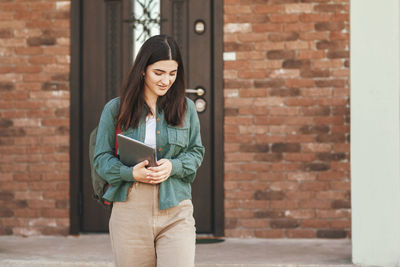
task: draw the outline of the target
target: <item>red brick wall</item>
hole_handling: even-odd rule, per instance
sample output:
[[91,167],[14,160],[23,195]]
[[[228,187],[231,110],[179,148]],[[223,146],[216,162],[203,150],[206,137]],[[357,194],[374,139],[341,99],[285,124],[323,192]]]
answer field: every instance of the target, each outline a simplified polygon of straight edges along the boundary
[[225,201],[226,235],[231,237],[298,238],[331,237],[350,237],[349,104],[349,0],[224,0],[224,52],[234,52],[237,59],[224,61],[225,129]]
[[0,2],[0,199],[0,235],[9,234],[25,235],[46,234],[67,234],[69,230],[69,101],[70,27],[70,1],[59,1],[9,0]]
[[[224,62],[225,100],[225,195],[226,236],[234,237],[338,237],[350,235],[349,110],[349,25],[349,0],[224,0],[224,52],[234,52],[237,59]],[[70,38],[69,17],[70,1],[9,0],[0,2],[0,234],[34,235],[39,234],[67,234],[69,229],[69,46]]]

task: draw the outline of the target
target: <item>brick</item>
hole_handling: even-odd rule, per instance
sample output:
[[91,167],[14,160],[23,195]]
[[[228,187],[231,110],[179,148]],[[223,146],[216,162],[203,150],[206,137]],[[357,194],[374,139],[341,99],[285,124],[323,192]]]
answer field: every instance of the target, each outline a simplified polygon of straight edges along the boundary
[[281,33],[270,33],[268,36],[268,40],[272,42],[277,42],[290,41],[294,41],[298,39],[299,37],[299,33],[293,32],[285,32]]
[[241,152],[253,152],[264,153],[269,151],[269,145],[267,144],[241,144],[239,149],[240,149]]
[[[269,190],[270,189],[274,191],[288,191],[296,190],[298,186],[297,182],[287,182],[279,181],[277,182],[271,182],[269,186]],[[287,193],[289,192],[285,192]]]
[[35,218],[40,217],[40,210],[36,210],[24,208],[25,209],[14,209],[14,216],[24,218]]
[[342,191],[321,191],[316,193],[315,199],[333,200],[341,200],[346,198],[346,193]]
[[280,153],[285,152],[299,152],[300,150],[300,144],[291,144],[279,143],[275,143],[277,144],[272,144],[271,148],[272,152],[276,152]]
[[[325,58],[325,52],[323,51],[305,50],[301,51],[299,51],[298,54],[297,58],[300,59],[318,59]],[[318,74],[322,72],[313,71]],[[325,77],[328,75],[323,75],[321,76]]]
[[347,231],[343,230],[317,230],[317,237],[320,238],[343,238],[347,237]]
[[295,57],[295,51],[281,50],[271,50],[266,52],[266,57],[269,59],[291,59]]
[[297,168],[297,164],[291,163],[274,163],[272,164],[271,165],[271,171],[295,171]]
[[10,208],[2,206],[0,206],[0,217],[2,218],[13,217],[14,215],[13,209],[12,211]]
[[241,227],[248,228],[264,228],[269,226],[269,221],[264,219],[242,219],[244,220],[239,220],[239,224]]
[[314,230],[307,230],[293,229],[289,229],[291,230],[287,230],[286,232],[287,237],[292,238],[315,238],[316,236],[316,234]]
[[240,201],[238,205],[238,206],[240,209],[249,210],[260,209],[264,209],[264,208],[269,206],[269,201],[267,200],[249,200],[245,201]]
[[334,31],[335,32],[330,32],[329,37],[332,40],[349,40],[349,33]]
[[315,141],[315,137],[311,135],[307,135],[291,134],[286,136],[286,142],[291,143],[295,143],[299,142],[304,143],[313,142]]
[[350,215],[350,211],[348,210],[341,209],[331,210],[325,209],[327,210],[320,209],[322,210],[317,210],[316,213],[318,218],[346,218]]
[[[330,88],[302,88],[301,91],[301,95],[307,97],[328,97],[332,96],[332,89]],[[319,107],[315,107],[314,110],[315,110]],[[317,114],[312,114],[315,115],[319,115]]]
[[350,201],[346,200],[343,200],[340,199],[332,201],[332,208],[335,209],[349,209],[351,208]]
[[329,172],[323,173],[318,174],[318,180],[341,180],[345,179],[346,176],[345,173],[337,171],[338,172],[330,171]]
[[313,40],[328,40],[330,35],[329,32],[301,32],[300,35],[299,39],[302,40],[308,41]]
[[340,59],[345,58],[349,58],[349,51],[345,50],[341,51],[328,51],[327,56],[328,58],[333,59],[342,58]]
[[29,203],[28,204],[29,208],[35,209],[48,208],[55,208],[55,201],[53,200],[31,200],[27,202]]
[[[226,158],[226,161],[231,162],[248,162],[252,161],[255,157],[254,154],[246,153],[229,153],[231,154],[227,154],[225,158]],[[244,143],[246,143],[245,141]]]
[[288,79],[285,81],[285,85],[290,88],[308,87],[314,87],[315,85],[315,81],[312,79]]
[[271,208],[276,209],[297,209],[298,207],[298,201],[279,200],[278,200],[271,200]]
[[300,201],[300,208],[309,209],[329,209],[331,206],[331,202],[327,200],[316,200],[310,199],[312,200],[304,200]]
[[257,61],[253,61],[251,65],[254,69],[277,69],[281,68],[282,64],[283,63],[279,60],[271,60],[267,61],[261,60],[255,60]]
[[328,164],[324,163],[309,163],[305,165],[305,170],[308,171],[325,171],[330,169],[330,166]]
[[317,49],[327,49],[332,50],[345,49],[348,45],[348,43],[344,41],[336,41],[320,40],[322,41],[318,41],[316,45]]
[[[269,113],[268,108],[269,107],[256,106],[252,106],[254,107],[245,107],[239,108],[239,114],[242,115],[264,115]],[[257,98],[258,97],[262,97],[267,96],[263,94],[265,93],[261,93],[259,94],[255,94]],[[247,93],[246,96],[249,96]]]
[[316,175],[315,173],[307,172],[289,172],[288,175],[288,180],[305,181],[314,180],[316,179]]
[[251,24],[253,25],[257,23],[264,23],[269,22],[269,17],[261,14],[257,14],[251,13],[253,14],[239,14],[233,19],[229,22],[249,23],[253,23]]
[[313,31],[314,29],[314,24],[310,23],[291,23],[289,24],[285,24],[284,27],[283,31],[286,32],[297,32],[301,33],[302,32],[306,32]]
[[329,220],[313,219],[306,219],[301,222],[301,226],[304,228],[329,228],[330,222]]
[[288,200],[298,200],[296,201],[307,199],[313,199],[314,193],[315,192],[287,192],[286,195]]
[[267,40],[267,35],[264,33],[239,33],[237,36],[238,40],[245,43],[248,42],[254,42],[263,41]]
[[300,226],[300,224],[297,220],[289,219],[274,219],[276,220],[271,220],[270,223],[271,228],[276,228],[280,229],[285,228],[296,228]]
[[313,11],[313,4],[309,3],[303,3],[299,4],[298,3],[294,4],[285,4],[285,12],[290,13],[308,13]]
[[264,32],[262,33],[271,32],[282,32],[283,30],[283,25],[279,24],[265,23],[261,23],[259,24],[255,24],[252,26],[253,32]]
[[280,200],[284,199],[284,193],[281,191],[261,191],[259,190],[254,193],[254,199],[259,200]]
[[280,78],[295,77],[299,77],[300,75],[300,70],[294,69],[278,69],[280,70],[275,70],[271,72],[270,77],[273,78]]
[[234,51],[253,51],[255,48],[254,44],[250,43],[239,43],[241,44],[234,42],[225,42],[224,45],[224,50],[225,52]]
[[289,211],[289,217],[295,219],[311,219],[315,217],[315,211],[311,209],[301,209],[299,210],[293,210]]
[[306,98],[302,97],[304,98],[286,98],[284,101],[285,104],[289,106],[310,106],[314,105],[315,102],[314,99],[310,98]]
[[224,14],[228,14],[227,15],[231,14],[235,14],[250,13],[252,12],[251,8],[248,6],[234,6],[224,5]]
[[339,4],[322,4],[314,6],[314,11],[319,12],[328,12],[330,13],[344,11],[348,9],[346,6],[347,5]]
[[346,155],[343,153],[319,153],[318,155],[317,153],[317,158],[322,161],[340,161],[346,159]]
[[55,44],[56,43],[56,39],[53,37],[43,36],[39,36],[41,37],[32,37],[27,39],[27,42],[28,46],[51,46]]
[[340,31],[344,29],[345,28],[345,24],[344,23],[339,21],[340,22],[319,22],[315,24],[315,30],[318,31]]
[[317,141],[320,142],[328,142],[337,143],[341,143],[345,142],[345,135],[343,134],[321,134],[317,136]]
[[302,144],[302,151],[307,152],[329,152],[332,150],[332,146],[330,144],[318,143],[309,143],[307,144]]
[[45,218],[67,218],[69,215],[69,210],[67,209],[63,209],[47,208],[43,208],[41,211],[41,216]]
[[314,13],[310,14],[304,13],[300,15],[300,21],[305,22],[327,22],[331,21],[331,16],[330,14],[322,13]]
[[285,42],[285,49],[294,50],[307,50],[312,49],[314,48],[310,45],[312,44],[311,42],[297,41],[288,41],[290,42]]
[[318,191],[327,190],[330,188],[328,182],[313,181],[311,182],[302,182],[300,185],[300,190],[303,191]]
[[284,231],[281,229],[274,229],[272,230],[256,230],[255,233],[255,237],[260,238],[283,238],[284,236]]

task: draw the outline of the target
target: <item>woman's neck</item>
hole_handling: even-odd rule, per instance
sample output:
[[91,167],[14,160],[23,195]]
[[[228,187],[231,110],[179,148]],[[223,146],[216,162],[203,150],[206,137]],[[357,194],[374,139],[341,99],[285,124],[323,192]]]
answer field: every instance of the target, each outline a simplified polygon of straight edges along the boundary
[[151,111],[154,116],[156,111],[156,106],[158,97],[146,97],[146,99],[145,100]]

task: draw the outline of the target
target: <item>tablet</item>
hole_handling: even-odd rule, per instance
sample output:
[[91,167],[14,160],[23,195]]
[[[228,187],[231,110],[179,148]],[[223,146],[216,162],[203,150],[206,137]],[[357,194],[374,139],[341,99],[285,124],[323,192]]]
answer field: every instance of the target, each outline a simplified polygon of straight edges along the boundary
[[126,136],[119,134],[117,136],[118,140],[118,144],[120,160],[123,164],[130,167],[135,165],[145,160],[149,161],[148,167],[157,166],[156,161],[157,163],[157,154],[155,149],[148,145],[142,142]]

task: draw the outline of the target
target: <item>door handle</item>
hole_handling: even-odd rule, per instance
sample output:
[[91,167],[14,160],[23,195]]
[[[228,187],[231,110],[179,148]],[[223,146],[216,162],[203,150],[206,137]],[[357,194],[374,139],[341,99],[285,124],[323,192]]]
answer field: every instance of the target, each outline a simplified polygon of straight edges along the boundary
[[198,94],[196,95],[201,96],[205,94],[205,90],[203,88],[199,87],[195,89],[186,89],[186,93]]

